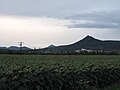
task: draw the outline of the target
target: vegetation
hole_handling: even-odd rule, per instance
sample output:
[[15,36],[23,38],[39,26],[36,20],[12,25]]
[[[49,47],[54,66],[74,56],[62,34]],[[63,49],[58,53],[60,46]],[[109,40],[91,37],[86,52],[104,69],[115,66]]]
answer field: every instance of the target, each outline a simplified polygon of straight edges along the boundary
[[68,45],[64,45],[56,47],[46,48],[42,49],[44,53],[45,51],[60,52],[67,52],[65,51],[69,52],[73,52],[77,50],[81,50],[82,48],[85,49],[89,50],[93,50],[93,52],[96,51],[94,52],[98,51],[102,51],[100,50],[107,52],[105,51],[109,52],[113,52],[120,53],[120,41],[110,41],[112,40],[108,41],[104,41],[97,39],[95,39],[95,38],[91,36],[88,36],[84,38],[83,39],[78,41],[78,42]]
[[119,90],[120,88],[120,87],[118,87],[120,79],[120,56],[118,55],[110,55],[112,56],[106,55],[0,55],[0,90],[48,90],[105,90],[110,90],[111,87]]

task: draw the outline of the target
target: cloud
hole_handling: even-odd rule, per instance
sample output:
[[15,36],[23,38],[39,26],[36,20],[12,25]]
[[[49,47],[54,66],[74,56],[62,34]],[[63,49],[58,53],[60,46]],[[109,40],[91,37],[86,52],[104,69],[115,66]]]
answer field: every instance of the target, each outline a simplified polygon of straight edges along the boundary
[[7,30],[8,31],[10,30],[15,31],[13,30],[20,32],[23,30],[24,32],[28,31],[28,32],[32,31],[36,31],[36,32],[40,30],[43,30],[41,31],[46,30],[54,29],[63,28],[67,28],[64,26],[69,25],[67,24],[71,22],[68,20],[61,19],[57,18],[45,17],[34,17],[18,16],[0,16],[0,27],[1,31]]
[[[120,27],[120,4],[119,6],[120,1],[119,0],[113,1],[114,0],[109,0],[109,4],[108,5],[108,0],[102,0],[98,1],[94,0],[88,1],[90,0],[70,0],[72,1],[66,0],[67,1],[63,0],[58,1],[54,0],[48,1],[50,0],[35,0],[37,1],[31,0],[18,0],[20,1],[12,0],[0,0],[0,15],[3,16],[5,15],[10,16],[19,16],[34,17],[38,18],[39,17],[46,17],[59,19],[56,21],[61,21],[61,19],[68,20],[70,21],[69,25],[68,23],[63,26],[66,26],[68,28],[88,28],[109,29],[119,29]],[[50,21],[49,23],[51,23]],[[32,24],[31,26],[33,26]]]
[[43,47],[53,43],[56,44],[62,43],[70,40],[63,40],[63,38],[68,37],[66,32],[68,31],[65,25],[67,25],[71,22],[68,20],[61,19],[57,18],[43,17],[34,17],[18,16],[0,16],[0,40],[1,44],[0,45],[2,45],[6,46],[6,45],[10,46],[12,44],[19,44],[16,42],[23,41],[25,42],[25,45],[28,45],[32,47],[36,46],[39,47]]
[[[0,16],[0,43],[1,41],[0,47],[2,44],[2,46],[18,45],[17,41],[24,41],[25,43],[25,45],[27,45],[31,47],[43,47],[47,46],[51,44],[57,45],[61,45],[73,43],[76,41],[81,39],[87,35],[90,35],[104,39],[107,37],[108,39],[110,38],[115,39],[119,39],[120,37],[119,33],[113,32],[112,31],[114,30],[102,29],[101,30],[92,28],[92,31],[89,26],[89,28],[69,28],[66,26],[72,25],[79,24],[77,23],[84,24],[88,25],[86,24],[92,23],[93,25],[93,26],[91,25],[93,27],[95,26],[95,22],[92,21],[87,19],[86,21],[85,19],[81,20],[65,19],[46,17],[35,17],[17,16]],[[98,24],[102,24],[100,23],[99,22],[96,26],[97,28]],[[106,34],[107,32],[107,36]]]
[[115,39],[119,40],[120,38],[120,34],[119,36],[120,30],[120,4],[119,6],[120,0],[0,0],[0,45],[9,46],[12,44],[19,44],[16,42],[20,41],[24,41],[25,45],[29,45],[31,47],[44,47],[50,45],[48,44],[53,44],[57,45],[64,44],[72,43],[83,38],[83,37],[87,35],[91,35],[102,39]]
[[[92,28],[105,29],[103,28],[110,29],[120,29],[120,11],[113,11],[109,12],[95,12],[83,13],[67,17],[66,18],[66,19],[70,19],[73,20],[73,23],[67,27],[72,28]],[[84,21],[86,22],[81,22]]]
[[[63,17],[74,13],[87,11],[92,10],[116,10],[120,9],[120,4],[119,6],[120,0],[113,0],[115,1],[111,0],[0,0],[0,15],[10,15],[27,16],[48,16],[59,17]],[[109,5],[108,3],[109,1]]]
[[78,24],[74,24],[67,27],[70,28],[96,28],[103,29],[107,28],[110,29],[114,29],[118,28],[118,25],[113,23],[101,23],[95,22],[97,23],[88,23]]

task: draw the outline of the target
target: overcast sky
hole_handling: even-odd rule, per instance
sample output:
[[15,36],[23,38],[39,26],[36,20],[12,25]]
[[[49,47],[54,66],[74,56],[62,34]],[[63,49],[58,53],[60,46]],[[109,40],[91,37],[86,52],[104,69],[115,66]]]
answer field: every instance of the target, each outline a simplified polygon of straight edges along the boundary
[[0,46],[4,46],[17,45],[19,41],[24,41],[26,46],[39,48],[48,46],[52,44],[56,45],[60,45],[69,44],[77,41],[88,35],[90,35],[96,38],[104,40],[120,40],[120,0],[69,0],[0,0]]

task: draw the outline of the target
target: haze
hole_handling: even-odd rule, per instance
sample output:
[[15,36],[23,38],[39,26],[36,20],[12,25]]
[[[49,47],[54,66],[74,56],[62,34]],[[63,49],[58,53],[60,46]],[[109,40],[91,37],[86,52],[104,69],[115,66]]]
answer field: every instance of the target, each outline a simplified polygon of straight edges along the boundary
[[94,36],[96,38],[106,40],[120,40],[120,4],[119,6],[120,0],[68,0],[0,0],[0,46],[5,46],[18,45],[19,40],[20,41],[24,41],[26,46],[39,48],[48,46],[52,44],[57,45],[63,45],[72,43],[77,41],[88,35]]

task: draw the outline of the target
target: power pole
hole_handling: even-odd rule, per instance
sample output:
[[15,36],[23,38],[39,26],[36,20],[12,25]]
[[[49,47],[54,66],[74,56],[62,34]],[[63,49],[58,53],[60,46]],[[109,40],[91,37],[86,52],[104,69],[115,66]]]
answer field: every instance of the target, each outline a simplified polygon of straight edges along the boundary
[[20,52],[23,45],[24,42],[18,42],[20,46]]

